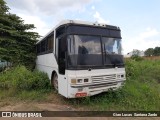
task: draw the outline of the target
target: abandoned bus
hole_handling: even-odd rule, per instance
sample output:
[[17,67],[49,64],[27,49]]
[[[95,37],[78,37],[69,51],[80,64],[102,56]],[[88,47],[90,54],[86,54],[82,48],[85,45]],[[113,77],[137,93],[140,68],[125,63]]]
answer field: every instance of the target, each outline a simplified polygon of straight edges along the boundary
[[58,93],[68,98],[72,98],[90,96],[104,92],[110,89],[115,90],[121,87],[124,83],[126,79],[125,76],[125,72],[124,61],[123,56],[121,52],[122,49],[121,44],[121,32],[119,27],[104,24],[85,22],[81,21],[69,20],[65,20],[58,25],[39,41],[38,41],[36,45],[37,51],[36,68],[41,71],[47,73],[52,85]]

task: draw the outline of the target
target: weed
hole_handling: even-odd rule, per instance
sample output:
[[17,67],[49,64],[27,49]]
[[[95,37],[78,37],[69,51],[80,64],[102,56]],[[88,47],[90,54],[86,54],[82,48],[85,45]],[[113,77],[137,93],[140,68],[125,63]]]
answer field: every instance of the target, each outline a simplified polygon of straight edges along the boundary
[[32,72],[28,70],[23,66],[18,66],[18,67],[10,69],[10,70],[6,72],[0,73],[0,91],[1,89],[0,95],[0,99],[4,99],[8,97],[17,97],[17,99],[21,99],[26,100],[24,99],[34,100],[43,99],[45,95],[43,94],[46,94],[51,91],[50,81],[49,80],[47,74],[40,72],[36,70]]

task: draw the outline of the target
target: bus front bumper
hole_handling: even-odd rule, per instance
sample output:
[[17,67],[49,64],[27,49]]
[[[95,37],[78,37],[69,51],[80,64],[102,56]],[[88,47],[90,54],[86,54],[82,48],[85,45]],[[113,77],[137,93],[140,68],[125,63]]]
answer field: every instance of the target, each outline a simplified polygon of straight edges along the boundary
[[71,93],[69,96],[69,98],[72,98],[83,97],[95,95],[100,93],[105,92],[109,90],[115,90],[123,86],[125,82],[125,80],[119,80],[119,81],[107,83],[96,84],[80,85],[71,85],[72,92]]

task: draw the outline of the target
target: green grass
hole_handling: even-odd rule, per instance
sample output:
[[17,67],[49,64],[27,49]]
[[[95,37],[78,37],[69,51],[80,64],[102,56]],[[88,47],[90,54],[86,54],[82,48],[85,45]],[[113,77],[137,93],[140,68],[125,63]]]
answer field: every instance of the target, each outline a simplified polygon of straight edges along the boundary
[[[139,61],[128,59],[130,60],[126,60],[126,72],[127,78],[126,83],[124,87],[116,91],[111,91],[90,97],[83,98],[77,99],[66,99],[62,97],[57,97],[63,104],[67,104],[75,107],[79,109],[88,110],[99,110],[118,111],[125,110],[129,111],[134,110],[156,111],[160,111],[160,60],[137,60]],[[52,101],[53,97],[48,100],[48,96],[54,96],[54,91],[52,91],[48,78],[46,74],[41,72],[35,71],[32,72],[27,70],[24,66],[19,66],[8,71],[4,73],[0,73],[0,101],[10,100],[12,101],[16,100],[23,101]]]
[[32,72],[28,70],[23,66],[18,66],[18,67],[10,69],[9,71],[4,72],[0,73],[0,100],[4,100],[12,98],[12,99],[21,100],[34,100],[38,101],[40,100],[44,100],[46,97],[51,91],[50,81],[48,79],[47,74],[40,72],[39,72],[36,70]]

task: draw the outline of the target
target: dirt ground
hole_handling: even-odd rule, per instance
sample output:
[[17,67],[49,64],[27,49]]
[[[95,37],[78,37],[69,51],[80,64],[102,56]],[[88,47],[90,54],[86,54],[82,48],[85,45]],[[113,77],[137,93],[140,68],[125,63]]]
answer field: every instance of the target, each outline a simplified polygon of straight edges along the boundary
[[76,109],[69,107],[71,106],[63,105],[58,105],[50,103],[27,103],[29,102],[25,103],[26,102],[22,103],[17,103],[13,105],[14,104],[10,105],[6,105],[2,107],[0,107],[0,111],[67,111],[74,110]]

